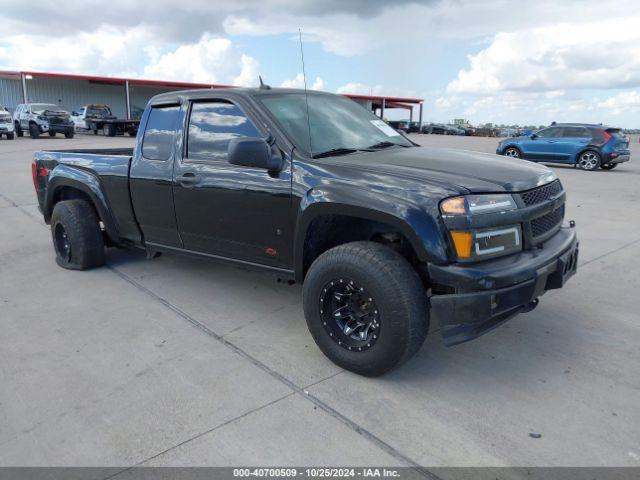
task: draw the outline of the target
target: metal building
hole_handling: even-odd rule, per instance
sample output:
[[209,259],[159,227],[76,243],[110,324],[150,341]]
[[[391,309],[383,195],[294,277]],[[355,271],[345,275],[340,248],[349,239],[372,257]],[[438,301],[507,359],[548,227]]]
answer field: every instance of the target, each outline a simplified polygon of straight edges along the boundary
[[[105,104],[110,105],[114,114],[121,118],[139,118],[149,99],[160,93],[182,89],[205,88],[222,88],[231,86],[224,85],[122,78],[25,71],[0,71],[0,103],[12,112],[18,104],[30,102],[53,103],[69,111],[75,110],[86,104]],[[413,107],[418,105],[420,126],[422,125],[423,99],[395,97],[348,94],[346,96],[368,108],[384,119],[385,109],[396,108],[409,110],[409,118],[413,121]]]

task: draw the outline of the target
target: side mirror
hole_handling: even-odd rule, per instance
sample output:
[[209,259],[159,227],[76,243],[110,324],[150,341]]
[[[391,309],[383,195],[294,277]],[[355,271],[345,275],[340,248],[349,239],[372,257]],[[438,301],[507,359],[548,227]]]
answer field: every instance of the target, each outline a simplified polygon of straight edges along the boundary
[[228,148],[228,162],[234,165],[259,168],[265,169],[269,171],[273,171],[280,170],[283,161],[278,156],[273,154],[270,146],[265,139],[252,137],[241,137],[232,139],[229,143]]
[[538,135],[534,133],[530,135],[530,137],[533,141],[534,140],[538,138]]

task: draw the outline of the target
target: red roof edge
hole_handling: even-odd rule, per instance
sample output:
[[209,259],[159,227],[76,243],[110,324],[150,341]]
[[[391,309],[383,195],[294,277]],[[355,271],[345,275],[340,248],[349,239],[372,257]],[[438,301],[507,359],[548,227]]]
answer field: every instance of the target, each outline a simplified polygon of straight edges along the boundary
[[[231,85],[172,81],[132,78],[110,77],[74,74],[32,71],[0,71],[0,75],[30,75],[34,77],[57,78],[71,79],[123,85],[127,82],[131,85],[148,86],[182,87],[185,88],[237,88]],[[417,98],[407,98],[391,96],[379,96],[345,93],[344,96],[352,99],[382,102],[383,98],[385,102],[396,103],[403,103],[422,104],[425,100]],[[394,106],[390,105],[391,109]]]

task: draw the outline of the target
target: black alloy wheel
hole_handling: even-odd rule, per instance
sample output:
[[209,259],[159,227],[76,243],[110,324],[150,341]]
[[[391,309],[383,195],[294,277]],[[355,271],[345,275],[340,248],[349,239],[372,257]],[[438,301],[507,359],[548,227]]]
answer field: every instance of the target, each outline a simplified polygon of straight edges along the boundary
[[370,293],[364,288],[356,284],[353,280],[346,278],[336,278],[325,285],[320,297],[320,312],[323,325],[328,335],[339,345],[348,350],[364,351],[376,343],[381,325],[377,305]]
[[71,262],[71,246],[70,241],[65,228],[61,222],[57,222],[54,227],[54,247],[57,255],[63,260],[67,262]]

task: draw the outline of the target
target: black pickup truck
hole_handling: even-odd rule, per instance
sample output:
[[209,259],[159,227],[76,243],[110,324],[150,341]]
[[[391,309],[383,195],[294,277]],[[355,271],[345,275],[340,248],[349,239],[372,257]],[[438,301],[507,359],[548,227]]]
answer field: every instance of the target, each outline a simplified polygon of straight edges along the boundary
[[44,151],[36,153],[32,171],[40,209],[51,228],[57,263],[67,269],[88,269],[105,264],[105,246],[141,247],[152,257],[161,252],[176,252],[271,272],[284,281],[303,283],[303,309],[310,332],[321,350],[338,365],[366,376],[380,375],[409,359],[422,346],[432,316],[438,320],[445,345],[453,345],[476,337],[517,314],[534,309],[545,290],[560,288],[577,268],[578,243],[573,222],[565,226],[565,190],[549,168],[517,159],[465,151],[419,147],[351,99],[326,93],[262,88],[181,91],[154,96],[144,111],[134,149]]

